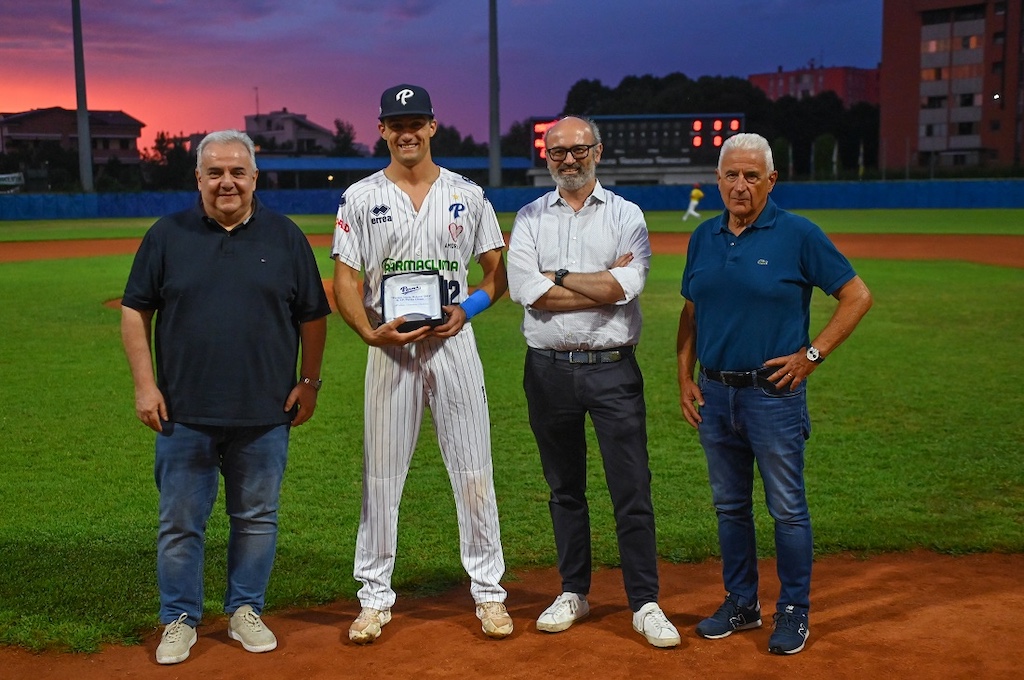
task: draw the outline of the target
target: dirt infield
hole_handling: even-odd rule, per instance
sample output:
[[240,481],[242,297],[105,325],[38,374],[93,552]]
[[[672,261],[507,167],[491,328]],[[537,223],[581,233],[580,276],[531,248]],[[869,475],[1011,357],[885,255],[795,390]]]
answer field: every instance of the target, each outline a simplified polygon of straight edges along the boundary
[[[770,624],[720,640],[703,640],[693,632],[697,621],[714,611],[722,599],[720,565],[716,560],[696,565],[661,564],[661,605],[680,631],[683,644],[671,650],[654,649],[633,631],[618,569],[597,571],[593,582],[590,617],[559,635],[538,632],[532,623],[561,587],[554,569],[510,575],[508,607],[517,627],[510,639],[495,641],[483,637],[466,587],[439,597],[399,600],[380,640],[363,648],[347,641],[347,627],[358,612],[357,602],[343,601],[317,609],[271,612],[265,619],[279,637],[279,649],[267,654],[249,654],[227,637],[225,616],[207,619],[189,659],[179,666],[161,667],[154,662],[158,631],[154,630],[139,647],[108,647],[96,655],[34,654],[19,650],[0,649],[0,677],[42,680],[133,678],[264,678],[314,680],[340,678],[491,678],[498,680],[565,678],[805,678],[1019,678],[1024,659],[1016,613],[1024,610],[1024,555],[942,556],[926,552],[877,556],[864,561],[848,555],[828,557],[815,562],[810,637],[804,652],[788,658],[767,653]],[[763,598],[778,592],[772,560],[761,562]],[[761,599],[766,617],[773,609],[773,601]]]
[[[1017,677],[1024,666],[1024,644],[1015,616],[1024,609],[1024,555],[989,554],[954,557],[921,551],[860,559],[846,554],[816,560],[812,596],[811,635],[805,652],[792,657],[776,657],[766,651],[771,624],[721,640],[702,640],[693,631],[698,620],[713,612],[722,599],[720,563],[660,564],[662,606],[681,632],[682,644],[673,650],[655,650],[632,630],[618,569],[597,571],[591,594],[591,617],[557,636],[538,632],[532,623],[561,588],[555,569],[508,574],[508,605],[517,627],[510,639],[494,642],[482,636],[466,586],[436,598],[400,598],[380,641],[363,648],[347,642],[347,626],[358,612],[358,603],[346,600],[315,609],[269,612],[266,618],[281,642],[276,652],[250,655],[226,637],[226,618],[208,616],[190,658],[181,665],[160,668],[153,659],[159,632],[155,628],[140,647],[111,646],[94,655],[44,653],[0,647],[0,679],[199,678],[208,679],[252,677],[289,679],[449,677],[506,679],[667,677],[822,678],[960,678]],[[969,236],[833,235],[833,239],[845,255],[855,258],[962,260],[1024,268],[1024,237]],[[134,253],[139,239],[0,244],[0,262]],[[762,561],[762,608],[769,620],[778,588],[772,560]],[[652,234],[652,247],[656,253],[684,253],[688,235]],[[329,245],[330,236],[311,237],[314,246]]]
[[[956,235],[846,234],[834,234],[829,237],[848,258],[957,260],[1014,267],[1024,267],[1024,237],[983,235],[973,236]],[[133,254],[138,247],[139,239],[80,240],[0,243],[0,262],[8,262],[44,259],[63,259],[104,255]],[[654,253],[684,254],[690,235],[683,233],[652,233],[650,237]],[[309,239],[314,246],[330,246],[331,235],[312,235]]]

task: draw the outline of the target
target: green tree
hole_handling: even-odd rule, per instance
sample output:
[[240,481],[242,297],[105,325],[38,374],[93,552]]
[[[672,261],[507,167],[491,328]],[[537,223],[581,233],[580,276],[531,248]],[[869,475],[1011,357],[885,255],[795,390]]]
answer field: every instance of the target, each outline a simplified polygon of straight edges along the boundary
[[512,124],[506,134],[501,137],[501,156],[518,157],[532,157],[532,147],[533,137],[532,128],[530,120],[524,120]]
[[152,150],[143,152],[142,171],[143,183],[146,188],[161,190],[195,189],[195,160],[187,147],[187,140],[182,133],[175,137],[164,131],[157,132]]
[[333,145],[331,151],[331,155],[336,156],[348,157],[359,156],[360,154],[355,144],[355,128],[350,122],[335,118],[334,123],[336,131],[333,140]]

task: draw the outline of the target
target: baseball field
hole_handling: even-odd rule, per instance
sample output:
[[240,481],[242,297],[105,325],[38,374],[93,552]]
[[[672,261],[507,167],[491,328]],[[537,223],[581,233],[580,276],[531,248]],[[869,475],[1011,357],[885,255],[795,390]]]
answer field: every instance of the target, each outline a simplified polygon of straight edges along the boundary
[[[1016,673],[1024,662],[1014,613],[1024,607],[1024,376],[1019,355],[1024,346],[1024,210],[803,211],[835,239],[875,295],[875,306],[852,337],[811,379],[807,476],[817,558],[809,647],[793,659],[771,658],[766,651],[768,628],[720,641],[701,640],[691,629],[721,601],[715,522],[701,449],[679,412],[674,346],[686,236],[679,211],[648,215],[656,255],[642,300],[645,324],[639,359],[646,378],[651,462],[662,572],[662,605],[683,634],[683,645],[670,652],[651,649],[629,629],[610,508],[593,436],[589,479],[595,562],[601,567],[592,591],[593,619],[555,638],[536,631],[531,622],[559,589],[547,501],[522,392],[521,309],[505,297],[474,321],[487,380],[492,425],[495,475],[515,635],[503,642],[486,642],[478,632],[458,554],[454,504],[429,421],[425,424],[403,499],[395,585],[401,597],[382,639],[366,650],[349,645],[344,634],[357,609],[351,563],[360,502],[364,346],[336,314],[331,317],[318,409],[312,421],[294,431],[283,493],[278,558],[268,594],[267,620],[283,643],[272,655],[250,655],[228,643],[219,603],[224,584],[227,524],[221,499],[208,529],[206,620],[193,655],[179,671],[233,678],[250,670],[280,677],[328,677],[387,669],[389,675],[443,677],[466,670],[505,677],[622,676],[651,671],[768,677],[793,670],[807,677],[882,677],[939,662],[937,678]],[[0,677],[146,677],[155,672],[157,594],[154,569],[157,495],[152,476],[152,433],[135,419],[132,384],[120,345],[118,305],[136,243],[153,219],[0,222],[0,510]],[[757,510],[765,609],[774,607],[772,530],[762,503]],[[298,216],[328,280],[331,216]],[[814,297],[812,324],[823,325],[833,306],[819,290]]]

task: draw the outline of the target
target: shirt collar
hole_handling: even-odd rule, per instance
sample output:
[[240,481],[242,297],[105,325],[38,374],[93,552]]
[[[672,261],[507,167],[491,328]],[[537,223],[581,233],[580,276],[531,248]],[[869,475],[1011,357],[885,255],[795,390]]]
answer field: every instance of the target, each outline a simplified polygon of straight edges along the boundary
[[[607,190],[604,189],[599,180],[597,180],[592,193],[584,202],[584,206],[590,205],[596,202],[607,203]],[[560,204],[567,205],[560,195],[557,188],[548,195],[547,205],[549,208]]]
[[[249,226],[257,218],[257,213],[261,211],[262,207],[254,192],[251,200],[253,208],[248,218],[236,226],[232,231],[243,229]],[[201,197],[196,202],[196,210],[204,224],[223,230],[223,226],[219,224],[216,220],[206,214]]]
[[[778,214],[778,207],[769,195],[765,206],[755,221],[747,227],[756,229],[774,227]],[[714,229],[714,233],[721,233],[728,230],[729,219],[730,215],[728,210],[724,211]]]

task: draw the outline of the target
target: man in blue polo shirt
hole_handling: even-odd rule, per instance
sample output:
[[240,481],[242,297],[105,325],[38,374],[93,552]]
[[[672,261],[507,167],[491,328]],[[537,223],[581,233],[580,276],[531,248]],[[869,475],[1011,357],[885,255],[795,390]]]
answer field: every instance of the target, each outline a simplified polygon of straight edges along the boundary
[[[308,421],[316,406],[329,307],[315,260],[306,237],[290,219],[263,207],[253,195],[258,174],[253,143],[245,133],[229,130],[208,134],[198,146],[196,177],[201,199],[194,207],[160,219],[147,232],[136,255],[122,301],[122,337],[134,382],[137,417],[156,433],[155,477],[160,496],[157,565],[161,623],[166,624],[155,656],[159,664],[184,662],[196,640],[203,607],[204,535],[223,475],[230,526],[224,611],[231,615],[227,634],[252,653],[276,649],[277,639],[260,618],[276,549],[279,492],[286,463],[290,428]],[[153,369],[151,338],[155,338],[156,374]],[[301,345],[301,370],[296,374]]]
[[[683,307],[680,317],[677,341],[681,409],[688,423],[697,429],[706,457],[717,519],[726,599],[716,613],[697,624],[697,634],[712,640],[761,625],[752,496],[754,462],[763,481],[768,510],[774,520],[778,575],[781,585],[768,651],[778,654],[794,654],[803,650],[809,631],[810,584],[813,544],[803,476],[805,442],[811,431],[805,396],[808,376],[849,336],[872,304],[871,294],[845,258],[814,223],[778,208],[769,195],[777,179],[770,146],[759,134],[739,134],[727,139],[722,148],[716,176],[726,212],[702,223],[691,236],[682,282]],[[811,293],[816,286],[839,301],[829,321],[811,342],[809,335]],[[702,368],[695,383],[694,371],[697,360]]]

